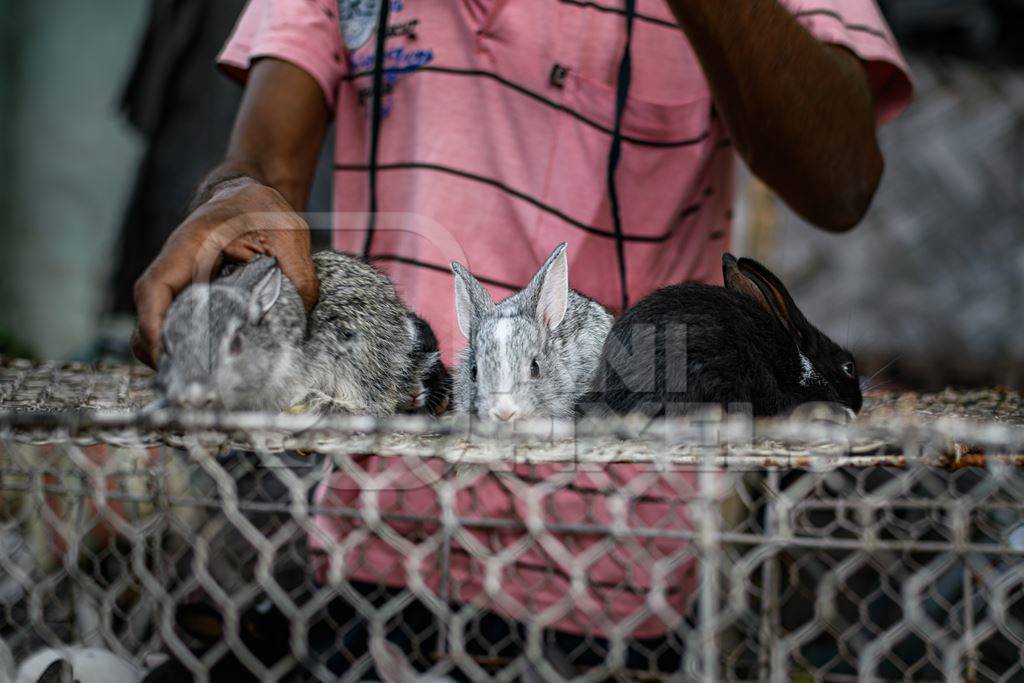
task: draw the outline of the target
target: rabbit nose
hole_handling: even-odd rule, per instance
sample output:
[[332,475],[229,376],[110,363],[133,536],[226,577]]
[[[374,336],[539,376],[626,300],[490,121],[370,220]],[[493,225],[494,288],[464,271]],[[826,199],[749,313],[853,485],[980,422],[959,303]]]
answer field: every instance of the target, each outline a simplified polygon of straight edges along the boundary
[[210,406],[214,403],[215,397],[213,390],[204,386],[197,382],[192,382],[186,387],[182,397],[182,402],[187,406],[195,408],[205,408]]
[[490,409],[490,416],[494,419],[506,422],[512,421],[518,414],[518,411],[515,406],[505,405],[500,405]]

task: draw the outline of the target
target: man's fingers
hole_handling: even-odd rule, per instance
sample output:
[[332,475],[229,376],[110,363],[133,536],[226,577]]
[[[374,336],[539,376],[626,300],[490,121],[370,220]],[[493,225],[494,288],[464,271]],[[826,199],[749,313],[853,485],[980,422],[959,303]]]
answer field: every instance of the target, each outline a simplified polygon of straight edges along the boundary
[[155,368],[159,360],[161,349],[161,330],[165,313],[173,301],[174,291],[170,286],[158,282],[144,281],[137,287],[136,304],[138,316],[138,345],[133,339],[133,350],[139,348],[143,351],[141,356],[137,350],[136,355],[143,362]]
[[224,250],[223,253],[227,258],[233,261],[246,262],[250,261],[259,255],[266,253],[266,249],[254,239],[253,235],[250,233],[239,238],[230,243]]
[[135,299],[138,316],[138,327],[132,341],[133,352],[143,362],[155,368],[161,356],[161,331],[165,315],[176,295],[194,281],[207,281],[215,278],[224,257],[246,263],[262,253],[276,256],[285,275],[294,283],[308,310],[316,303],[318,284],[312,259],[309,228],[276,191],[266,187],[249,185],[228,192],[200,208],[171,235],[158,257],[136,283]]
[[318,282],[311,258],[300,258],[279,259],[282,271],[295,286],[308,312],[316,303],[318,296]]
[[318,282],[312,257],[311,242],[308,225],[300,218],[295,216],[298,220],[291,221],[280,228],[260,231],[260,237],[267,252],[277,258],[283,273],[294,284],[306,307],[307,311],[312,309],[318,299]]
[[150,367],[155,369],[156,365],[151,356],[151,352],[148,344],[144,341],[138,327],[133,332],[131,338],[131,348],[133,353],[137,359]]

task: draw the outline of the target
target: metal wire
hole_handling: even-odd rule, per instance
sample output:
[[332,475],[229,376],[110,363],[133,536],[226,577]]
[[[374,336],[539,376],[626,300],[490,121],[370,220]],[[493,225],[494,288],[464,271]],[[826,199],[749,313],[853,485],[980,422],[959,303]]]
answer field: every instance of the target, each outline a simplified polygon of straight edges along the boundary
[[[260,680],[385,680],[389,669],[466,680],[769,680],[1023,680],[1024,631],[1024,399],[1010,391],[871,395],[861,416],[849,425],[829,414],[758,423],[712,412],[668,421],[537,422],[505,429],[453,419],[194,413],[143,409],[154,399],[147,374],[136,367],[39,364],[0,360],[0,638],[19,661],[43,647],[83,645],[107,649],[143,670],[171,657],[199,680],[237,680],[242,669]],[[192,622],[188,610],[206,605],[217,618]]]

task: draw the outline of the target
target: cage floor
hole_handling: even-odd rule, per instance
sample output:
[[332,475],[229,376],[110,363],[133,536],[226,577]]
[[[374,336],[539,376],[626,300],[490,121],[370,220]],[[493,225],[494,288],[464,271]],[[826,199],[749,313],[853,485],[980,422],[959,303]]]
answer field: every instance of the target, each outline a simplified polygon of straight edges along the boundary
[[398,416],[380,421],[360,416],[229,413],[145,409],[156,399],[152,371],[138,364],[45,362],[0,358],[0,429],[7,429],[19,440],[39,443],[67,437],[98,442],[185,445],[190,442],[267,451],[301,450],[392,455],[436,456],[462,462],[582,460],[600,462],[667,460],[674,463],[709,463],[737,466],[781,466],[904,465],[909,457],[944,467],[978,466],[994,460],[1016,464],[1024,463],[1024,396],[1018,391],[1004,388],[928,393],[876,391],[867,394],[861,414],[849,424],[815,415],[756,421],[732,418],[723,414],[650,421],[630,418],[562,423],[540,420],[514,426],[477,423],[453,417]]

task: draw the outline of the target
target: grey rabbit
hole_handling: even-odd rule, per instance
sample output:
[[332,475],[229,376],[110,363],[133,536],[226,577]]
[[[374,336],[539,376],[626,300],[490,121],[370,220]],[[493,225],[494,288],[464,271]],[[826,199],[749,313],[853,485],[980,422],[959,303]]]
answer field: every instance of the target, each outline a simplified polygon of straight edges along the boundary
[[652,415],[687,412],[696,404],[748,404],[756,417],[789,412],[807,402],[826,402],[856,414],[862,406],[862,397],[854,357],[807,321],[780,280],[766,268],[752,259],[723,255],[724,288],[691,282],[666,287],[648,295],[619,318],[607,339],[591,399],[601,405],[592,412],[637,413]]
[[339,252],[323,251],[312,255],[319,282],[319,300],[308,317],[297,291],[272,258],[258,257],[208,284],[196,282],[184,291],[170,307],[163,328],[163,352],[156,383],[169,404],[197,407],[274,411],[300,409],[315,413],[340,412],[385,416],[400,411],[425,409],[446,403],[446,396],[430,396],[430,392],[449,391],[435,338],[427,325],[404,306],[387,277],[363,261]]
[[568,288],[567,244],[561,243],[551,254],[524,289],[496,304],[483,287],[462,265],[453,262],[456,307],[459,329],[469,342],[461,355],[455,375],[455,407],[457,411],[484,419],[507,421],[532,417],[570,417],[574,415],[576,403],[589,387],[595,372],[600,351],[613,322],[612,316],[599,304]]

